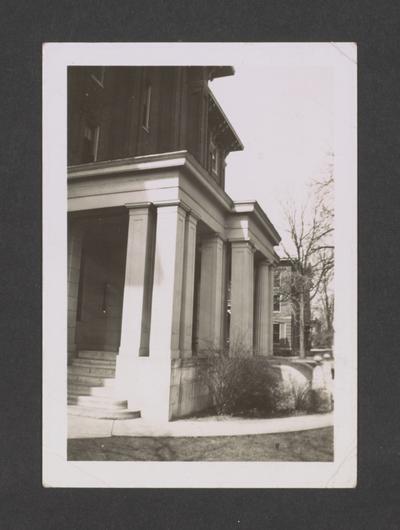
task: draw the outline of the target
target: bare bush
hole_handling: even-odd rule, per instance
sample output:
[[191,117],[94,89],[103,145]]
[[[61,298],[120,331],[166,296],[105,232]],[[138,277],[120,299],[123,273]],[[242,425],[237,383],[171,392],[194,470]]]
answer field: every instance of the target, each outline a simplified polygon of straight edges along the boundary
[[274,389],[278,382],[278,374],[265,359],[240,355],[232,357],[225,352],[218,352],[208,356],[203,378],[209,389],[217,414],[248,415],[270,415],[274,409]]

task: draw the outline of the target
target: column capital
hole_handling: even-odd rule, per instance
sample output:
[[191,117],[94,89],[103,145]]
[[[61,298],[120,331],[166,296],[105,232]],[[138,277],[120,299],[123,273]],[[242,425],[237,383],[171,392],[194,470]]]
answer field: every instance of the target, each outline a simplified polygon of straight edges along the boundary
[[137,203],[126,203],[125,206],[128,210],[129,211],[129,215],[137,215],[146,212],[146,213],[153,209],[153,204],[150,202],[141,202]]
[[164,200],[154,201],[152,204],[158,208],[176,206],[181,208],[187,212],[188,214],[191,210],[190,207],[183,201],[180,199],[172,199],[170,200]]
[[188,222],[189,222],[196,226],[199,220],[199,217],[196,215],[195,215],[191,210],[187,212],[187,218]]
[[188,206],[185,202],[180,199],[174,199],[172,200],[165,200],[155,201],[151,204],[159,210],[162,208],[175,207],[179,208],[185,212],[191,222],[196,223],[200,220],[200,216],[198,214],[194,213],[193,209]]
[[259,266],[267,267],[271,267],[273,266],[273,262],[272,264],[271,260],[264,256],[261,257],[261,258],[257,260],[258,267]]
[[239,239],[233,239],[235,240],[230,239],[229,241],[232,245],[232,249],[237,248],[237,249],[241,248],[249,250],[254,254],[256,250],[256,249],[253,243],[249,240],[242,239],[238,240]]
[[225,242],[226,240],[220,233],[216,232],[211,232],[202,235],[202,241],[213,241],[220,240],[221,242]]
[[[175,214],[175,213],[179,216],[184,219],[188,217],[191,212],[190,208],[184,203],[180,200],[167,200],[165,201],[156,201],[152,204],[157,208],[157,215],[170,214]],[[192,219],[192,223],[194,222]]]

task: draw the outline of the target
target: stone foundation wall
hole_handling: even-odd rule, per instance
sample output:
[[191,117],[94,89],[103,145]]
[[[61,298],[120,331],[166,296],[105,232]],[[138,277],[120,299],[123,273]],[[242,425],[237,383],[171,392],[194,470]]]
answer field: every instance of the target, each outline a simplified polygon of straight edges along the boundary
[[200,373],[202,363],[200,359],[177,359],[172,361],[171,370],[170,405],[169,413],[170,419],[174,419],[196,413],[206,409],[212,405],[207,386],[202,379]]
[[309,383],[312,390],[322,396],[325,401],[331,403],[333,399],[334,391],[333,375],[334,363],[333,359],[317,361],[313,360],[290,360],[282,358],[278,359],[274,358],[272,362],[275,368],[280,371],[282,381],[291,386],[302,387]]

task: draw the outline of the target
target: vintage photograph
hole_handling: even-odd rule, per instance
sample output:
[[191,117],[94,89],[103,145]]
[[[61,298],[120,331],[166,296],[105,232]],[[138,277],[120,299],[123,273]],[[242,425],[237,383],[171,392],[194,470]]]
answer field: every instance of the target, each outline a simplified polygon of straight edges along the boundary
[[[312,47],[293,44],[280,55],[278,47],[249,50],[246,46],[220,56],[206,53],[176,61],[173,54],[151,55],[152,61],[118,59],[101,62],[102,53],[71,61],[63,58],[62,82],[65,86],[64,177],[65,211],[58,211],[65,235],[64,296],[68,304],[56,321],[64,320],[66,343],[57,368],[61,383],[58,396],[65,405],[65,463],[141,462],[278,463],[319,463],[343,466],[350,449],[355,451],[354,431],[345,433],[337,409],[344,398],[355,421],[355,340],[356,313],[352,322],[338,307],[354,308],[346,281],[354,281],[356,264],[347,243],[343,250],[341,211],[343,189],[348,189],[351,202],[356,181],[353,165],[347,163],[338,137],[347,135],[345,128],[337,130],[341,87],[335,60],[356,71],[356,50],[349,45],[315,44],[315,50],[329,46],[325,63]],[[349,276],[341,288],[341,273],[347,252]],[[347,224],[347,236],[354,237],[352,217]],[[339,440],[346,435],[352,439],[346,446]],[[307,60],[296,60],[298,49]],[[357,152],[348,144],[352,161]]]

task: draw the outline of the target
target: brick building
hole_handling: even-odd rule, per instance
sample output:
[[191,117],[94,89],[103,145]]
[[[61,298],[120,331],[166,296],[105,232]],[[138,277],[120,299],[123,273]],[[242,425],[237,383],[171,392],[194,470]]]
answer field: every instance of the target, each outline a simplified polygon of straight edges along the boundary
[[[293,269],[293,263],[288,259],[281,259],[274,272],[273,301],[273,351],[275,356],[293,356],[298,355],[300,338],[299,320],[299,309],[294,299],[289,292],[290,290],[291,276]],[[311,310],[310,301],[306,294],[306,298],[304,312],[305,327],[304,332],[304,340],[306,352],[311,350]]]

